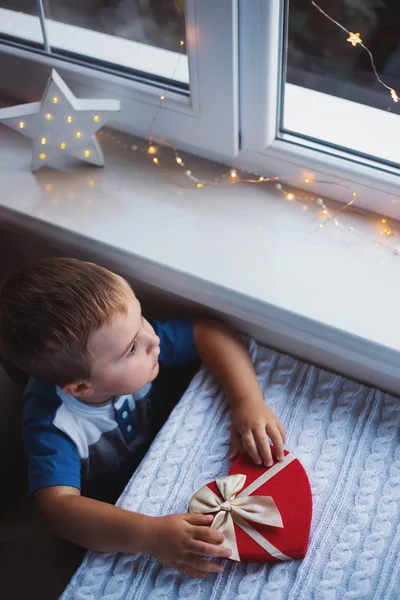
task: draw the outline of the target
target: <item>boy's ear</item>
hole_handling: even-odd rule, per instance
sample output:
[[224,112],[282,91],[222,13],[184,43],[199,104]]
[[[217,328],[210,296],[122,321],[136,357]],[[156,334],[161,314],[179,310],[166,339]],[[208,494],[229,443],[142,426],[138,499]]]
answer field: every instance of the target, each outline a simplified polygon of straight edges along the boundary
[[76,397],[88,397],[93,394],[93,389],[90,383],[86,381],[78,381],[76,382],[68,383],[61,386],[63,391],[69,395]]

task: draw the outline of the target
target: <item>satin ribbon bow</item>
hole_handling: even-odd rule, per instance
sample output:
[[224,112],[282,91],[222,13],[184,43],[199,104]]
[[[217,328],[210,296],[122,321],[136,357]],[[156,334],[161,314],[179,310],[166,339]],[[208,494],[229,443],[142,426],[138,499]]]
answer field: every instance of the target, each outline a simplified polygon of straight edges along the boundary
[[200,513],[216,513],[211,526],[223,532],[225,536],[224,546],[232,550],[231,560],[240,561],[235,532],[234,523],[242,529],[271,555],[281,560],[289,560],[290,558],[283,554],[262,536],[259,532],[249,525],[248,521],[260,524],[283,528],[283,524],[280,512],[271,496],[250,496],[244,488],[247,475],[237,474],[216,479],[216,483],[222,499],[206,485],[196,492],[190,502],[189,511]]

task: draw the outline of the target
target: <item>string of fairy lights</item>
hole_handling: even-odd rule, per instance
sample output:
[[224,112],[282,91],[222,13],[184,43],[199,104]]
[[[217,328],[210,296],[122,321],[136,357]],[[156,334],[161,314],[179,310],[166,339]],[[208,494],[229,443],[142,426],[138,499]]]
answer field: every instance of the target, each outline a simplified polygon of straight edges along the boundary
[[[346,225],[340,220],[344,213],[349,212],[356,203],[358,198],[357,193],[345,184],[320,180],[309,174],[304,176],[302,183],[305,190],[297,190],[300,183],[299,178],[291,177],[267,177],[245,173],[232,168],[218,177],[208,180],[196,176],[190,168],[181,154],[173,145],[163,139],[163,143],[172,149],[176,165],[181,168],[188,183],[182,183],[182,179],[166,166],[167,160],[160,152],[153,135],[153,129],[167,96],[171,91],[171,87],[167,84],[160,94],[158,103],[148,131],[147,143],[144,148],[123,143],[114,135],[106,132],[99,133],[134,151],[142,151],[150,158],[155,166],[177,187],[190,190],[229,184],[240,184],[273,185],[277,193],[288,202],[300,204],[302,209],[307,211],[311,205],[315,210],[315,218],[313,222],[313,232],[323,228],[330,222],[337,228],[345,228],[351,233],[357,235],[365,235],[355,229],[353,225]],[[360,46],[369,54],[372,70],[379,84],[389,91],[393,102],[399,102],[399,97],[396,91],[382,80],[376,68],[374,57],[368,47],[364,45],[360,32],[353,33],[334,19],[317,4],[314,0],[310,0],[310,4],[348,36],[345,40],[355,47]],[[325,199],[311,192],[315,184],[324,184],[343,187],[348,195],[348,201],[339,208],[329,208]],[[170,80],[173,81],[186,44],[185,39],[185,17],[177,0],[173,0],[174,6],[181,20],[182,30],[178,47],[179,51],[176,63]],[[379,228],[383,241],[383,246],[390,238],[400,238],[400,233],[386,217],[381,217],[379,221]],[[400,247],[393,247],[392,242],[388,247],[396,254],[400,255]],[[89,150],[86,150],[85,158],[89,158]],[[47,139],[41,138],[41,144],[45,143]],[[46,120],[52,115],[45,115]],[[100,117],[94,116],[95,121]]]
[[311,4],[324,16],[330,21],[349,35],[346,41],[352,44],[353,48],[359,45],[368,53],[373,73],[375,77],[379,84],[390,92],[391,97],[394,102],[399,102],[399,97],[397,93],[394,89],[383,82],[377,70],[375,63],[374,57],[372,53],[369,49],[363,42],[360,32],[355,33],[350,31],[337,21],[334,19],[326,12],[313,0],[311,0]]
[[[140,147],[136,144],[132,145],[121,139],[116,132],[111,132],[104,130],[97,135],[107,138],[110,142],[118,144],[125,150],[142,153],[152,156],[153,162],[176,187],[192,191],[206,187],[247,183],[273,185],[276,192],[282,199],[298,207],[303,211],[308,212],[313,206],[316,210],[315,216],[311,222],[310,233],[318,231],[330,222],[339,230],[349,232],[353,238],[360,238],[360,241],[376,244],[396,255],[400,255],[400,239],[398,248],[393,244],[400,235],[400,231],[396,230],[390,219],[382,217],[378,222],[380,236],[377,238],[375,230],[371,235],[367,228],[358,228],[352,224],[344,224],[339,218],[347,211],[356,203],[358,196],[350,187],[343,184],[314,179],[311,174],[304,178],[304,183],[309,187],[310,191],[296,189],[290,186],[291,177],[285,178],[277,177],[267,178],[259,176],[253,178],[249,178],[233,169],[212,180],[199,179],[188,169],[184,159],[179,152],[175,151],[174,157],[177,164],[183,169],[183,173],[192,183],[181,183],[174,175],[170,169],[161,166],[161,159],[153,155],[159,150],[155,147],[148,152],[151,147],[147,146]],[[311,187],[313,183],[317,183],[345,187],[351,198],[347,203],[341,206],[338,202],[333,202],[336,208],[328,208],[329,201],[313,193]],[[94,187],[94,180],[89,180],[89,186]]]
[[[250,176],[236,170],[232,169],[218,177],[210,180],[205,180],[196,176],[188,166],[178,150],[172,144],[176,164],[183,169],[185,176],[192,182],[185,185],[175,180],[170,170],[163,165],[159,154],[159,150],[153,139],[153,129],[163,104],[170,90],[168,84],[160,95],[159,103],[149,129],[148,136],[148,145],[145,151],[151,158],[153,162],[172,183],[180,188],[189,189],[216,186],[229,182],[233,184],[243,183],[258,184],[272,184],[280,195],[287,201],[301,203],[304,210],[308,210],[310,203],[315,206],[318,220],[315,230],[321,229],[331,222],[338,228],[346,227],[338,218],[354,206],[357,200],[357,193],[348,186],[330,181],[321,181],[310,175],[304,177],[303,184],[310,187],[314,184],[324,184],[337,185],[347,188],[349,199],[347,203],[337,210],[330,210],[326,204],[326,200],[314,194],[291,189],[299,184],[298,179],[287,177],[274,177]],[[315,8],[325,17],[348,35],[346,39],[353,47],[360,46],[369,54],[372,70],[379,84],[389,91],[393,101],[397,103],[400,99],[396,91],[382,80],[376,68],[375,61],[372,53],[364,43],[359,32],[355,33],[350,31],[334,19],[319,6],[315,1],[311,0],[311,5]],[[379,219],[380,232],[384,240],[400,237],[400,232],[391,224],[387,218],[383,217]],[[185,18],[176,0],[173,0],[175,8],[181,19],[182,25],[182,38],[179,42],[179,53],[172,77],[173,81],[185,44],[184,36],[185,28]],[[348,226],[347,230],[351,233],[363,234],[356,231],[353,226]],[[395,254],[400,255],[400,247],[392,249]],[[135,152],[139,148],[135,145],[131,147]],[[106,137],[116,138],[112,135]]]

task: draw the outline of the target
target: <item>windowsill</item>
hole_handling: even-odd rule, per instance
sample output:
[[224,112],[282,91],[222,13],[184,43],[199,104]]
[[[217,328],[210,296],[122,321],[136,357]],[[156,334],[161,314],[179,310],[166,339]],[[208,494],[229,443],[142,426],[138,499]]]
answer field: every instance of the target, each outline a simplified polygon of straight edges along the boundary
[[[237,326],[262,342],[396,393],[400,369],[399,353],[400,341],[396,325],[399,300],[398,274],[400,257],[382,246],[375,218],[344,214],[339,228],[330,223],[323,230],[317,230],[314,207],[305,212],[300,204],[284,201],[269,185],[231,184],[187,190],[172,184],[144,153],[132,151],[128,136],[106,132],[99,137],[106,157],[106,168],[99,169],[73,164],[61,171],[44,169],[35,174],[30,173],[31,146],[29,141],[1,125],[0,130],[0,219],[83,248],[102,248],[104,255],[115,258],[138,279],[193,301],[226,316]],[[187,162],[192,171],[207,178],[222,174],[223,168],[192,157]],[[192,184],[174,162],[172,152],[166,149],[159,159],[162,165],[169,164],[172,176],[179,184]]]

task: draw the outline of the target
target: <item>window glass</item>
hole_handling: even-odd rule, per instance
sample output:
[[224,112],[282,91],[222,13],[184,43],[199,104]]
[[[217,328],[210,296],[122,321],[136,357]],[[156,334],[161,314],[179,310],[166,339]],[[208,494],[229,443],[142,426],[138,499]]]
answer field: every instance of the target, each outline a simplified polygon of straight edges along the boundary
[[176,52],[179,47],[180,41],[184,35],[184,1],[161,0],[106,0],[81,2],[66,0],[45,0],[44,4],[46,15],[49,19],[63,23],[138,42]]
[[174,80],[184,84],[188,84],[188,64],[186,55],[185,12],[184,0],[92,0],[87,2],[66,0],[44,0],[44,4],[49,42],[53,50],[71,53],[169,80]]
[[0,36],[6,39],[28,42],[43,48],[43,38],[36,0],[0,0]]
[[[399,161],[397,143],[400,133],[399,103],[394,101],[391,90],[400,95],[400,2],[396,0],[320,0],[317,6],[309,0],[292,0],[286,3],[287,49],[284,85],[282,120],[282,131],[293,133],[312,140],[322,141],[330,146],[352,151],[356,156],[376,159],[397,165]],[[370,55],[358,40],[368,48],[372,54],[377,73],[384,85],[379,82],[372,65]]]

